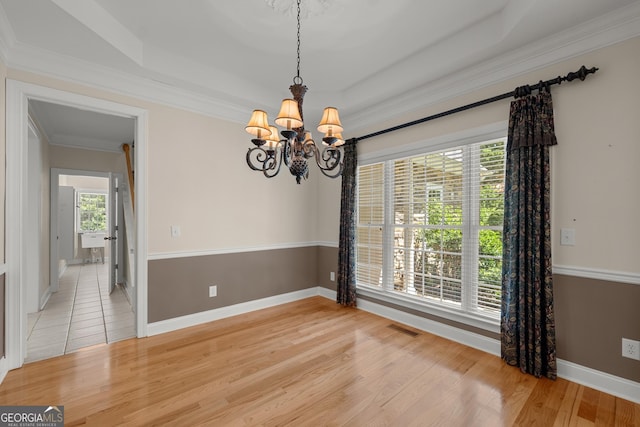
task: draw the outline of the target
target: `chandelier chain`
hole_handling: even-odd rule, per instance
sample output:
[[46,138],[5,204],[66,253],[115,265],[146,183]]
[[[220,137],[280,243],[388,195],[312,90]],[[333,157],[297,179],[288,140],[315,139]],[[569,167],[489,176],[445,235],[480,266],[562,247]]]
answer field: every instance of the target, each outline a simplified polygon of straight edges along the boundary
[[251,141],[255,145],[247,151],[246,162],[251,170],[260,171],[268,178],[276,177],[283,163],[299,184],[309,176],[309,161],[313,158],[323,175],[332,178],[340,176],[343,170],[343,150],[341,146],[345,143],[341,134],[343,129],[339,119],[337,109],[333,107],[325,108],[317,131],[326,134],[322,139],[324,147],[313,140],[310,132],[305,131],[302,107],[303,99],[307,89],[300,75],[301,49],[301,0],[297,0],[297,73],[293,80],[294,84],[289,87],[293,97],[282,100],[280,112],[275,120],[276,124],[286,129],[280,132],[283,138],[278,137],[278,130],[267,122],[267,113],[263,110],[254,110],[245,131],[255,136]]
[[300,76],[300,48],[301,44],[300,37],[300,27],[301,29],[300,20],[300,16],[301,10],[300,6],[301,0],[297,0],[297,75],[295,80],[294,78],[294,83],[302,83],[302,79]]

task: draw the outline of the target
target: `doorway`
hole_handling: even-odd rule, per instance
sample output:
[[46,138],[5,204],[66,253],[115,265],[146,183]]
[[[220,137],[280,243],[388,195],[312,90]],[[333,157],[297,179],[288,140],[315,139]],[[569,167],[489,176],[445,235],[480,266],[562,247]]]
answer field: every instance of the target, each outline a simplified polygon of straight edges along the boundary
[[27,352],[25,362],[31,362],[69,353],[88,346],[110,343],[124,339],[135,337],[135,305],[131,304],[131,283],[126,280],[127,259],[122,259],[123,239],[118,239],[118,231],[124,227],[121,197],[122,192],[116,190],[122,182],[121,174],[51,168],[50,213],[50,269],[51,275],[50,288],[56,290],[44,295],[46,301],[40,310],[27,309]]
[[29,102],[33,100],[48,102],[75,108],[84,111],[92,111],[122,117],[128,117],[135,121],[135,140],[138,149],[134,164],[137,171],[135,186],[137,204],[133,218],[135,226],[135,236],[133,247],[129,248],[134,272],[133,291],[135,301],[136,337],[146,336],[147,325],[146,321],[147,309],[146,223],[140,220],[146,216],[146,195],[144,191],[146,187],[146,111],[138,108],[8,79],[6,88],[7,110],[6,122],[7,134],[7,179],[6,246],[7,286],[5,311],[7,320],[6,343],[7,368],[12,369],[22,366],[26,357],[27,315],[26,297],[27,289],[21,279],[30,275],[26,272],[35,265],[28,262],[32,249],[29,243],[32,239],[28,239],[37,229],[24,214],[29,211],[28,200],[28,153],[26,149],[28,140],[28,116]]

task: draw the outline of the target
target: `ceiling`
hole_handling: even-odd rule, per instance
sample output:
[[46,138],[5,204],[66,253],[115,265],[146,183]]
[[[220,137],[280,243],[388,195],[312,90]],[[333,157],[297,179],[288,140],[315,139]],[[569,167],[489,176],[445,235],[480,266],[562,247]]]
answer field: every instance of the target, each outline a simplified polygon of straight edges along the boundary
[[[34,71],[203,112],[240,123],[246,121],[254,108],[266,109],[272,120],[282,98],[290,97],[288,88],[296,74],[296,7],[292,0],[85,0],[0,0],[0,56],[9,67]],[[552,62],[554,51],[564,58],[589,49],[583,41],[624,21],[640,17],[640,0],[393,0],[302,0],[300,75],[309,89],[304,102],[306,120],[317,123],[323,106],[338,106],[347,138],[351,130],[369,125],[391,109],[399,115],[407,109],[505,78],[507,68],[512,76]],[[43,124],[56,121],[55,135],[106,141],[109,135],[82,135],[80,126],[85,120],[71,119],[63,125],[67,113],[80,114],[72,109],[64,111],[40,106],[35,108]],[[114,123],[103,128],[117,129]]]

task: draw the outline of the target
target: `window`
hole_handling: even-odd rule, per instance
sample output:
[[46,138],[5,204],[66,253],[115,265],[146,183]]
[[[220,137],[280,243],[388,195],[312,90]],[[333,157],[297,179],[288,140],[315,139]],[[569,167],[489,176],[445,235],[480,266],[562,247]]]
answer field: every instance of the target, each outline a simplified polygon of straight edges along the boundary
[[427,307],[435,307],[473,317],[495,319],[499,316],[501,293],[502,239],[505,139],[499,139],[360,166],[358,170],[357,238],[357,283],[360,288],[377,291],[386,295],[399,296]]
[[107,231],[107,194],[101,193],[79,192],[77,193],[78,201],[77,205],[78,209],[78,231],[82,232],[93,231]]

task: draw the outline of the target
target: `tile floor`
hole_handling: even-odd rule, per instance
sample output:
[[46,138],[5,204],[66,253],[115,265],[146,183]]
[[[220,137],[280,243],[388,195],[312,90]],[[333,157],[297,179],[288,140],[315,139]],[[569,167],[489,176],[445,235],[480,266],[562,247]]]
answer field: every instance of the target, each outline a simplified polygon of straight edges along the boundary
[[134,314],[123,289],[117,286],[110,296],[108,291],[109,265],[100,263],[68,266],[59,282],[59,291],[52,295],[43,310],[28,315],[27,337],[27,363],[73,352],[81,348],[100,344],[104,344],[135,337]]

